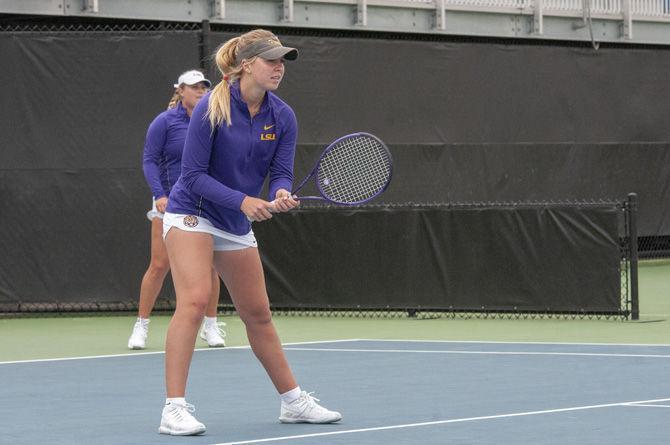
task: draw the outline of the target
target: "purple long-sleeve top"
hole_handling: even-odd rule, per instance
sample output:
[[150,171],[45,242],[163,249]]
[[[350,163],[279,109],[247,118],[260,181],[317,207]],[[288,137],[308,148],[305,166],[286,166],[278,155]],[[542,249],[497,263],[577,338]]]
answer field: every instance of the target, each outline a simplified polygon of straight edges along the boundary
[[231,85],[231,126],[224,123],[213,130],[206,114],[210,97],[209,93],[200,100],[193,111],[183,150],[181,174],[169,197],[167,212],[194,215],[205,217],[216,227],[238,236],[250,232],[250,223],[239,207],[246,196],[259,197],[265,179],[269,176],[268,188],[269,192],[268,200],[274,199],[279,189],[291,190],[293,179],[293,167],[297,134],[297,122],[293,110],[273,93],[267,92],[258,113],[252,118],[240,94],[239,83]]
[[177,106],[161,113],[153,120],[148,129],[145,142],[143,156],[143,170],[146,181],[150,188],[154,198],[167,197],[180,175],[182,154],[185,139],[190,119],[180,101]]

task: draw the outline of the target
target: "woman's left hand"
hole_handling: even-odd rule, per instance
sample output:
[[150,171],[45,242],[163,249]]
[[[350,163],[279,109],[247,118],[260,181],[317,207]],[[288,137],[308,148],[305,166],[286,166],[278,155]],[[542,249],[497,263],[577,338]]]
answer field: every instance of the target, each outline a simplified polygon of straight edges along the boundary
[[276,193],[274,202],[274,207],[273,211],[278,212],[286,212],[300,205],[300,201],[296,199],[292,196],[290,192],[284,189],[279,189]]
[[155,203],[157,211],[161,213],[165,213],[166,207],[167,207],[168,199],[165,195],[155,200]]

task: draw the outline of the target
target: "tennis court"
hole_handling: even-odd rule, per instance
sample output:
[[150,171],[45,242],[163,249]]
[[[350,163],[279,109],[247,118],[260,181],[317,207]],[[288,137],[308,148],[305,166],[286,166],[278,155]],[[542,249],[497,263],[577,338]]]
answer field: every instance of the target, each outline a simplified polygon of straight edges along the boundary
[[161,436],[156,431],[164,398],[162,336],[169,316],[154,317],[153,338],[146,352],[126,353],[124,341],[132,317],[29,318],[1,320],[3,339],[0,370],[4,442],[15,444],[51,443],[56,444],[156,444],[182,442],[213,445],[238,443],[371,444],[460,443],[465,444],[666,443],[670,418],[670,345],[668,339],[667,263],[657,262],[641,266],[641,321],[535,319],[444,319],[420,320],[295,317],[276,317],[289,359],[302,386],[344,414],[343,422],[333,425],[284,425],[277,422],[278,402],[275,391],[245,342],[241,322],[234,316],[227,317],[230,345],[224,349],[197,349],[187,393],[209,431],[203,437],[179,438]]
[[[278,402],[267,379],[247,347],[197,351],[193,364],[190,394],[209,430],[205,436],[188,439],[189,443],[208,444],[292,442],[310,444],[351,443],[370,444],[393,443],[468,443],[489,444],[512,443],[665,443],[668,430],[658,427],[667,424],[670,414],[670,380],[666,379],[670,363],[670,345],[605,345],[587,344],[458,342],[385,340],[349,340],[285,345],[287,354],[305,387],[319,390],[317,394],[344,413],[344,421],[335,425],[283,425],[276,421]],[[156,434],[158,408],[162,402],[163,354],[143,353],[48,361],[6,362],[0,368],[4,388],[4,418],[8,427],[3,434],[8,443],[36,443],[163,444],[180,440]]]
[[0,201],[5,217],[0,244],[0,444],[100,445],[111,444],[474,444],[665,444],[670,442],[670,220],[670,83],[670,0],[637,0],[633,2],[509,0],[172,0],[3,0],[0,4],[0,53],[5,61],[0,124]]

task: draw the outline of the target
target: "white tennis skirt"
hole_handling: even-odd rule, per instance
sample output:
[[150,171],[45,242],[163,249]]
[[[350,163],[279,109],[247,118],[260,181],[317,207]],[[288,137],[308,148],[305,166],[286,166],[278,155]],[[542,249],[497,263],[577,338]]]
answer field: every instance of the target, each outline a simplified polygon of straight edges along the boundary
[[147,218],[151,221],[155,218],[158,218],[163,219],[164,214],[158,211],[156,207],[155,198],[152,198],[152,206],[151,210],[146,213]]
[[244,235],[235,235],[217,228],[211,224],[211,222],[205,218],[193,215],[175,214],[166,212],[163,217],[163,239],[167,235],[168,231],[173,227],[186,231],[208,233],[214,238],[214,251],[225,251],[238,250],[252,247],[257,248],[257,241],[252,230]]

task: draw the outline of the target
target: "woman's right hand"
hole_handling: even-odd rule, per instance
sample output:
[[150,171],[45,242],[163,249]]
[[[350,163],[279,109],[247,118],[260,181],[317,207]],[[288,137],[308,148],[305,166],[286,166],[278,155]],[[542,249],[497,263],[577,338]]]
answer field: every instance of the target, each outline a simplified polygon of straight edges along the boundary
[[161,213],[165,213],[166,207],[167,207],[168,199],[167,197],[163,196],[163,197],[156,199],[155,202],[156,207],[157,211]]
[[272,203],[261,199],[248,196],[246,196],[242,202],[240,209],[247,217],[250,221],[263,221],[272,218],[272,214],[270,210],[272,207]]

